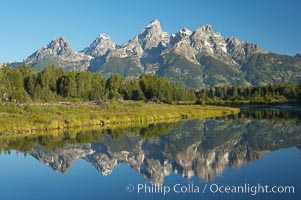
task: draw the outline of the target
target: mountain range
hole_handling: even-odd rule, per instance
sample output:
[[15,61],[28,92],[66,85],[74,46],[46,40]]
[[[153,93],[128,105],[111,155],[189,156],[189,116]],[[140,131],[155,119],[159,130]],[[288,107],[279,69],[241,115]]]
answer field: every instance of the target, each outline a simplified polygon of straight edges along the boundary
[[25,62],[36,70],[41,71],[47,66],[51,64],[62,67],[66,70],[70,70],[89,71],[103,74],[107,78],[114,73],[118,73],[125,77],[137,77],[143,74],[156,74],[160,76],[168,77],[171,81],[178,82],[185,87],[206,87],[230,85],[257,85],[282,82],[301,82],[301,55],[297,53],[295,57],[275,54],[264,49],[255,44],[243,41],[235,37],[224,37],[219,32],[214,32],[212,26],[208,24],[200,27],[193,31],[184,28],[173,34],[168,33],[163,31],[159,21],[154,19],[140,31],[135,37],[124,44],[120,45],[116,44],[107,34],[100,34],[92,43],[92,44],[81,51],[74,50],[64,37],[60,37],[53,40],[46,46],[39,49],[27,58]]

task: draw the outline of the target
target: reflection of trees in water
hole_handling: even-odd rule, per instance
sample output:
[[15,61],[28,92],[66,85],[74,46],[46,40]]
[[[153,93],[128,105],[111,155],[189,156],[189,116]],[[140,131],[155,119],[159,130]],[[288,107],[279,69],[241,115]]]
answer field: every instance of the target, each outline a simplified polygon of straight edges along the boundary
[[238,114],[239,116],[239,118],[248,118],[260,120],[261,119],[279,120],[284,121],[282,120],[297,119],[299,122],[301,119],[301,113],[296,111],[284,111],[280,110],[262,109],[254,109],[252,110],[244,110]]
[[292,110],[291,111],[287,110],[265,109],[244,109],[246,110],[241,110],[241,112],[237,114],[233,115],[223,116],[214,118],[217,120],[227,120],[248,119],[252,119],[263,120],[261,119],[268,120],[277,120],[282,121],[287,120],[294,119],[298,121],[299,124],[301,120],[301,112]]
[[154,124],[147,127],[139,127],[123,129],[110,129],[76,132],[67,132],[58,135],[30,136],[11,139],[0,139],[1,150],[5,151],[16,150],[29,153],[37,159],[44,163],[48,163],[55,170],[65,172],[71,167],[74,160],[80,157],[90,162],[104,175],[109,175],[118,163],[125,163],[141,173],[146,178],[156,182],[162,182],[166,176],[173,172],[188,178],[195,175],[207,180],[212,180],[217,174],[221,174],[226,167],[240,167],[243,163],[255,160],[268,152],[283,148],[296,146],[300,149],[301,139],[301,127],[299,115],[277,110],[251,110],[242,112],[236,116],[207,120],[191,120],[178,123]]
[[57,149],[61,149],[67,144],[85,144],[93,142],[101,142],[104,135],[108,135],[114,140],[120,140],[124,135],[129,134],[136,134],[141,135],[141,137],[145,139],[153,137],[157,137],[163,134],[168,133],[171,128],[179,126],[179,123],[159,123],[157,124],[152,124],[145,127],[119,128],[110,128],[98,130],[78,131],[75,129],[63,132],[59,134],[53,134],[49,133],[44,135],[38,135],[11,137],[4,138],[0,138],[0,151],[8,151],[15,150],[23,152],[28,152],[32,151],[35,147],[39,145],[43,146],[47,149],[53,151]]

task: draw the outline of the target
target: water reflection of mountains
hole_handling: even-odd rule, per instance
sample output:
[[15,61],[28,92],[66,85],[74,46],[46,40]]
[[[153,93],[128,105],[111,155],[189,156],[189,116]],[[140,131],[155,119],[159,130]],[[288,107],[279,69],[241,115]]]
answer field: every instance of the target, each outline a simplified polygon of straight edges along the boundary
[[231,167],[239,167],[244,163],[256,160],[271,151],[301,145],[301,131],[300,115],[277,110],[253,111],[243,111],[239,115],[220,119],[213,119],[201,121],[197,120],[184,121],[179,123],[151,125],[145,128],[119,129],[98,131],[80,132],[75,134],[67,133],[57,136],[26,137],[12,140],[1,140],[0,147],[4,151],[16,150],[26,152],[41,162],[47,164],[54,170],[63,173],[67,172],[77,158],[81,158],[89,162],[103,175],[109,175],[119,163],[124,163],[135,169],[146,178],[154,182],[163,182],[164,177],[172,173],[177,173],[187,178],[197,176],[205,180],[211,180],[217,175],[221,174],[224,169]]

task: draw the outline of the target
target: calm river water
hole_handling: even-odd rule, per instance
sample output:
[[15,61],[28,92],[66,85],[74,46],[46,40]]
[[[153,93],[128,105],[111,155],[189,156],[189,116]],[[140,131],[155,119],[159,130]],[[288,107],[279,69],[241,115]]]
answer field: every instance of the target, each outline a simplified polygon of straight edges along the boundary
[[239,115],[207,120],[190,120],[177,123],[165,123],[133,128],[80,131],[73,130],[56,136],[51,134],[37,137],[32,136],[17,138],[0,138],[0,200],[24,199],[33,200],[42,200],[89,199],[93,200],[110,199],[278,199],[301,199],[301,110],[290,106],[258,107],[244,107]]

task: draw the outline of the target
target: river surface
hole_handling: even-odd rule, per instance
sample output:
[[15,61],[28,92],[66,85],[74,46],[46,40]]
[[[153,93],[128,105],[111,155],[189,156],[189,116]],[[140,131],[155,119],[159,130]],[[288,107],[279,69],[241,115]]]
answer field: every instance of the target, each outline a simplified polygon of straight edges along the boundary
[[48,134],[44,136],[30,136],[15,138],[0,138],[0,200],[26,199],[31,200],[66,200],[89,199],[93,200],[110,199],[279,199],[301,199],[301,109],[293,106],[273,106],[269,107],[249,106],[243,108],[239,115],[205,120],[191,120],[174,123],[165,123],[122,129],[112,129],[81,131],[72,130],[61,134]]

